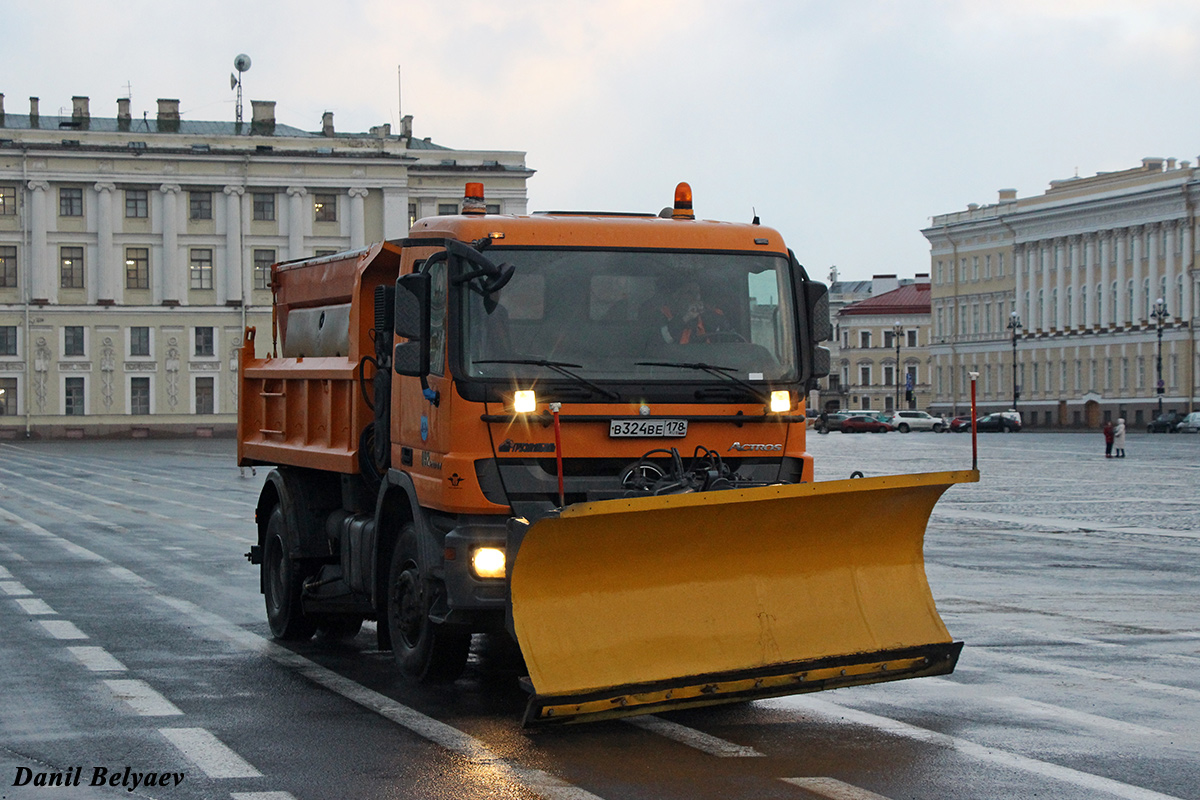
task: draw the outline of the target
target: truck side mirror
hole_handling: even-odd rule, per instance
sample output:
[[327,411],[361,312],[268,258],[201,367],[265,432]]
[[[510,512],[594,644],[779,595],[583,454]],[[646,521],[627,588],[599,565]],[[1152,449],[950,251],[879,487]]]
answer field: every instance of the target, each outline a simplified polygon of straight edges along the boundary
[[396,345],[393,360],[394,369],[397,374],[422,378],[429,373],[430,365],[429,345],[430,333],[430,276],[426,273],[412,273],[399,277],[396,284],[394,322],[394,333],[409,340]]
[[808,389],[817,388],[817,380],[830,374],[831,365],[830,351],[819,343],[832,339],[833,332],[829,310],[828,289],[825,284],[810,279],[793,254],[789,252],[797,304],[802,307],[801,316],[802,331],[800,336],[802,352],[801,356],[807,367],[805,377]]

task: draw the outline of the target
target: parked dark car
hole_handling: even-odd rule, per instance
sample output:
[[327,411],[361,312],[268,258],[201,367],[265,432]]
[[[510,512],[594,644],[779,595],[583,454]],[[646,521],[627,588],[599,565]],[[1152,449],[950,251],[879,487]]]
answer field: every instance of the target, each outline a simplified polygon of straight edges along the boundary
[[949,424],[949,430],[952,432],[968,432],[971,428],[971,416],[960,416],[952,419]]
[[[1022,428],[1022,422],[1019,413],[1011,410],[984,415],[976,420],[976,429],[980,432],[1019,432]],[[971,417],[955,417],[950,424],[950,431],[955,432],[969,432],[971,428]]]
[[820,433],[827,433],[833,431],[841,431],[844,421],[849,418],[855,416],[871,416],[871,413],[866,411],[859,411],[857,412],[840,412],[827,414],[824,423],[819,418],[814,424],[814,428]]
[[872,415],[852,415],[842,421],[840,429],[842,433],[859,433],[864,432],[885,433],[894,429],[891,425]]
[[1172,433],[1176,432],[1178,424],[1183,421],[1185,416],[1176,411],[1168,411],[1158,416],[1150,422],[1147,428],[1147,433]]

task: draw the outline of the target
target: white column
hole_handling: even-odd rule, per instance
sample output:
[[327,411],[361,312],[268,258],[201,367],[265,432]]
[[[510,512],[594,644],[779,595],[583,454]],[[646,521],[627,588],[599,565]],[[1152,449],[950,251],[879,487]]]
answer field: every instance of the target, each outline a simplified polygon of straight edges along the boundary
[[1147,263],[1144,277],[1149,280],[1149,294],[1143,298],[1142,310],[1146,320],[1150,319],[1150,315],[1145,313],[1147,304],[1153,305],[1154,301],[1159,298],[1159,282],[1158,247],[1160,235],[1160,226],[1155,223],[1145,226],[1145,243],[1147,259]]
[[225,186],[223,191],[226,197],[226,250],[225,268],[215,276],[214,284],[217,304],[224,305],[230,301],[242,302],[242,266],[243,262],[242,233],[242,198],[246,189],[239,185]]
[[49,184],[45,181],[30,181],[28,187],[31,191],[31,251],[28,255],[29,267],[27,273],[29,277],[28,290],[30,299],[52,301],[56,298],[58,281],[56,279],[55,260],[49,248],[47,240],[48,228],[47,199]]
[[[1023,295],[1024,289],[1024,279],[1022,272],[1024,265],[1024,245],[1017,244],[1013,249],[1013,266],[1015,282],[1015,292],[1013,308],[1021,319],[1023,325],[1028,323],[1028,309],[1024,307]],[[1001,313],[1002,324],[1007,324],[1009,317],[1007,313]]]
[[[1048,262],[1046,249],[1043,242],[1039,242],[1037,254],[1038,262],[1037,266],[1038,274],[1034,287],[1036,291],[1031,297],[1031,302],[1034,306],[1036,317],[1040,308],[1040,319],[1037,320],[1036,327],[1042,330],[1049,330],[1049,304],[1051,300],[1049,286]],[[1038,295],[1040,294],[1042,302],[1038,303]]]
[[1082,283],[1086,288],[1086,295],[1088,299],[1086,318],[1079,320],[1080,324],[1086,329],[1094,327],[1098,320],[1094,295],[1095,287],[1098,282],[1099,267],[1097,260],[1097,250],[1099,246],[1099,240],[1096,233],[1088,233],[1083,236],[1083,257],[1084,261]]
[[366,242],[365,221],[365,203],[364,199],[368,193],[367,188],[356,187],[348,189],[349,199],[349,223],[350,249],[363,248]]
[[1148,320],[1145,311],[1145,296],[1143,291],[1142,282],[1144,275],[1141,260],[1143,252],[1143,238],[1146,228],[1139,226],[1131,229],[1130,253],[1131,257],[1131,276],[1133,291],[1133,299],[1129,319],[1135,326]]
[[1125,262],[1127,229],[1118,229],[1114,231],[1115,241],[1115,272],[1114,281],[1117,287],[1116,296],[1116,325],[1124,327],[1130,318],[1128,306],[1126,286],[1126,269]]
[[289,200],[288,259],[297,259],[306,255],[303,245],[306,232],[306,202],[307,190],[303,187],[287,187],[287,193]]
[[1178,224],[1175,220],[1163,223],[1165,232],[1165,247],[1163,273],[1166,279],[1166,297],[1168,310],[1173,317],[1178,318],[1180,313],[1180,299],[1175,293],[1178,277],[1178,261],[1175,256],[1178,233]]
[[408,207],[410,199],[407,187],[399,188],[383,188],[383,234],[385,239],[396,239],[408,236],[409,228]]
[[[1183,304],[1179,311],[1180,317],[1186,321],[1190,321],[1193,313],[1193,294],[1195,290],[1195,280],[1194,257],[1192,253],[1193,241],[1191,226],[1185,222],[1181,226],[1181,268],[1184,280]],[[1194,266],[1190,270],[1189,266]]]
[[1060,332],[1066,330],[1067,325],[1066,304],[1066,289],[1068,284],[1069,260],[1067,251],[1070,246],[1070,239],[1063,238],[1054,240],[1053,245],[1053,256],[1056,273],[1056,288],[1055,327]]
[[117,188],[111,183],[98,183],[93,187],[97,193],[97,256],[95,265],[89,265],[89,271],[95,276],[95,280],[87,282],[88,303],[112,303],[120,296],[117,264],[121,263],[115,257],[114,242],[113,194]]
[[[181,186],[176,184],[165,184],[159,187],[163,197],[162,221],[163,233],[162,262],[155,270],[161,290],[161,298],[158,302],[178,304],[184,296],[181,275],[183,271],[180,258],[178,237],[180,213],[179,209],[182,192]],[[156,296],[160,293],[156,290]]]

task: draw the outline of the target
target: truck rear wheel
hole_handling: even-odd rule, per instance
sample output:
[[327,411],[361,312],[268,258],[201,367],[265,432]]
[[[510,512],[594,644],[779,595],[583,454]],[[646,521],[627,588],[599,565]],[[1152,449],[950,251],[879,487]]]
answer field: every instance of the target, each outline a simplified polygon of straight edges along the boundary
[[301,598],[303,577],[288,556],[287,531],[282,509],[277,505],[271,512],[267,527],[262,567],[265,602],[268,621],[273,637],[284,640],[305,640],[311,638],[316,628],[316,624],[302,613]]
[[389,576],[387,614],[387,623],[391,636],[393,656],[405,674],[423,683],[451,682],[461,674],[467,660],[471,639],[470,633],[435,624],[429,618],[431,599],[427,582],[423,580],[417,561],[415,543],[416,535],[411,523],[402,528],[393,556]]

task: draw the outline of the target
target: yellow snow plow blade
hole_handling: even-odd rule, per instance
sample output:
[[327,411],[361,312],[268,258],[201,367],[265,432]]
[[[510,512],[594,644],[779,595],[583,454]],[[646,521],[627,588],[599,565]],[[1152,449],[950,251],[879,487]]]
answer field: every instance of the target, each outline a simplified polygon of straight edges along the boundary
[[962,645],[952,640],[936,610],[924,570],[923,539],[929,516],[939,496],[954,483],[979,481],[979,472],[971,470],[848,480],[595,502],[569,506],[558,517],[539,520],[525,531],[511,574],[513,625],[527,664],[532,693],[525,724],[582,721],[952,672]]

